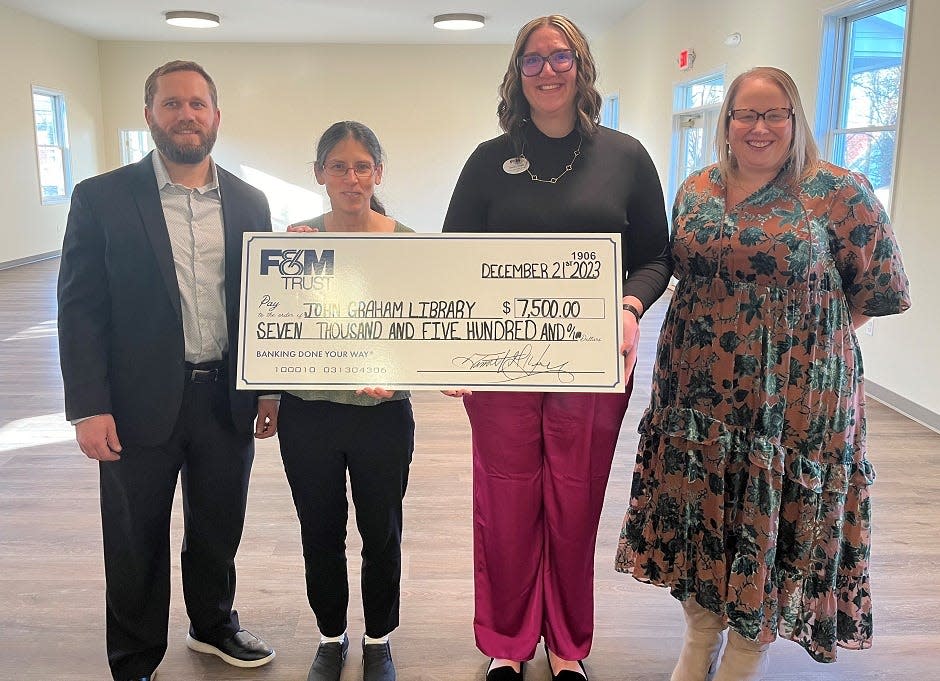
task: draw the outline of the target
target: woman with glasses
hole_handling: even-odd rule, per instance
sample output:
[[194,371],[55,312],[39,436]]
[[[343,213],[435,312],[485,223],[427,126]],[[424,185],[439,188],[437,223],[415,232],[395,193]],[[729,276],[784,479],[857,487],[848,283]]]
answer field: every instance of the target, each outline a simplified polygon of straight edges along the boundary
[[[387,637],[399,624],[402,518],[402,507],[414,444],[414,422],[408,393],[375,387],[354,391],[308,390],[283,393],[279,416],[279,437],[281,453],[301,527],[308,597],[322,637],[307,678],[311,681],[339,681],[348,648],[347,609],[349,596],[345,549],[347,517],[346,477],[348,472],[357,524],[362,540],[362,595],[365,625],[363,640],[363,681],[393,681],[396,677]],[[317,182],[325,187],[332,207],[329,213],[290,226],[287,231],[312,232],[410,232],[414,231],[389,217],[373,192],[383,176],[383,151],[373,132],[360,122],[345,121],[332,124],[318,140],[314,169]]]
[[597,125],[601,98],[595,87],[596,67],[584,35],[568,18],[556,15],[534,19],[520,29],[502,85],[497,112],[504,135],[481,144],[466,163],[457,183],[445,220],[444,232],[617,232],[622,235],[625,284],[622,317],[626,373],[631,377],[626,394],[461,391],[472,428],[474,495],[475,634],[478,647],[490,660],[486,681],[516,681],[543,636],[553,680],[584,681],[587,674],[581,661],[589,655],[593,634],[593,572],[595,539],[613,455],[630,392],[640,316],[664,291],[669,280],[668,237],[662,189],[650,156],[635,138]]
[[[871,465],[866,457],[864,385],[860,351],[854,330],[871,317],[900,313],[909,307],[908,283],[888,218],[866,177],[820,160],[794,81],[780,69],[761,67],[737,76],[727,92],[718,129],[718,163],[690,175],[679,190],[673,210],[672,254],[679,281],[664,322],[657,355],[650,407],[644,416],[630,504],[622,532],[616,568],[648,583],[667,587],[683,606],[687,625],[684,644],[671,679],[679,681],[746,681],[759,678],[768,646],[778,635],[798,642],[819,662],[835,661],[837,647],[868,649],[872,632],[869,580]],[[725,629],[728,641],[719,661]]]

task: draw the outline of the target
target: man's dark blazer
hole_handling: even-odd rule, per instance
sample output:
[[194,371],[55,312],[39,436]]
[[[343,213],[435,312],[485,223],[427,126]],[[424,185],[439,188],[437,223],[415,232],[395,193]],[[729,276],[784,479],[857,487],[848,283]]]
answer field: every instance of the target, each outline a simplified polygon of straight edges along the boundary
[[[184,385],[184,343],[180,298],[170,241],[150,155],[139,162],[83,181],[74,188],[64,239],[58,283],[58,329],[61,367],[64,381],[66,417],[70,420],[111,412],[122,444],[152,446],[168,441],[180,410]],[[249,231],[271,231],[269,203],[260,191],[217,166],[222,206],[225,246],[224,283],[229,349],[228,377],[233,424],[240,432],[252,431],[257,393],[234,390],[239,308],[242,234]]]

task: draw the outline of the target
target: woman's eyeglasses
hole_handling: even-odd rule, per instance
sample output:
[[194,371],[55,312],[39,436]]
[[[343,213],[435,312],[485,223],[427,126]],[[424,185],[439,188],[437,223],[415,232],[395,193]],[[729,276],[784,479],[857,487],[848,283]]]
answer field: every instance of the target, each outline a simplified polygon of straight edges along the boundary
[[752,109],[733,109],[728,112],[728,116],[733,120],[748,126],[755,125],[759,119],[763,118],[767,126],[782,126],[793,116],[793,112],[792,108],[772,108],[763,112],[758,112]]
[[336,177],[344,177],[351,168],[356,176],[364,179],[372,176],[375,171],[375,166],[367,162],[359,162],[349,165],[342,161],[332,161],[325,164],[324,169],[327,174]]
[[569,49],[556,51],[547,56],[543,56],[536,53],[529,54],[525,54],[517,58],[517,62],[523,75],[527,77],[533,77],[539,75],[542,71],[546,62],[549,63],[552,69],[556,73],[562,73],[571,70],[577,58],[576,51]]

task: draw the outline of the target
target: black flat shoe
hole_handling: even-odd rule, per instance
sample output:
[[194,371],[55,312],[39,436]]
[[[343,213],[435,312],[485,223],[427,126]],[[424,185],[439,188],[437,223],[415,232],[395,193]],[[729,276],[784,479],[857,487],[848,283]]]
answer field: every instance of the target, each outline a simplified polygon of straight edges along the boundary
[[342,642],[320,643],[318,647],[312,664],[308,672],[307,681],[339,681],[344,663],[349,649],[349,643],[348,636],[344,635]]
[[[525,662],[520,662],[520,671],[516,671],[510,666],[503,666],[492,669],[488,666],[484,677],[484,681],[523,681],[525,669]],[[494,662],[493,658],[491,658],[490,665]]]
[[556,674],[551,665],[551,660],[547,643],[544,647],[552,681],[587,681],[588,677],[582,660],[577,660],[578,664],[581,669],[581,673],[570,670],[562,670]]
[[388,642],[381,644],[366,644],[363,638],[363,681],[396,681],[397,677]]
[[578,661],[579,665],[582,670],[582,674],[571,670],[563,670],[556,674],[552,674],[552,681],[587,681],[587,675],[582,662]]

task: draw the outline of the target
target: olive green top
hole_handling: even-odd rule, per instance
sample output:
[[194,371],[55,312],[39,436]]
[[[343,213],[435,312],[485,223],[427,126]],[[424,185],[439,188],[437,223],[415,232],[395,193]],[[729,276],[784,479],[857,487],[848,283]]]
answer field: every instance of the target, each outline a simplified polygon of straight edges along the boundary
[[[410,397],[410,393],[406,391],[397,391],[389,398],[376,398],[366,395],[357,395],[355,391],[347,390],[291,390],[290,394],[308,401],[318,400],[360,406],[373,406],[383,402],[406,399]],[[324,214],[314,218],[295,223],[295,225],[302,225],[316,228],[320,231],[327,231],[324,224]],[[397,221],[395,221],[394,232],[413,232],[415,231]]]

